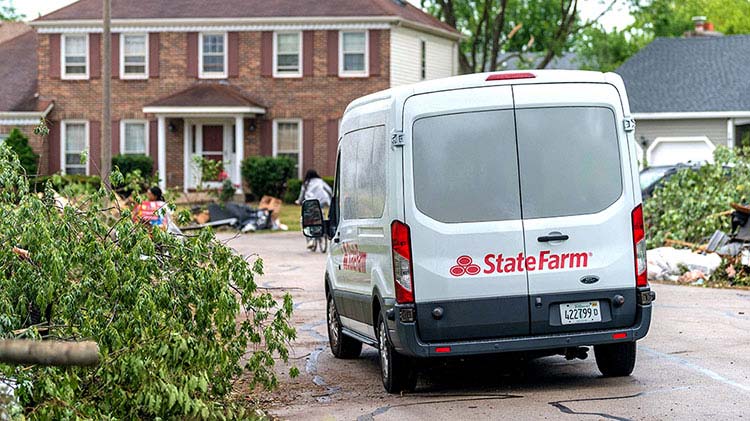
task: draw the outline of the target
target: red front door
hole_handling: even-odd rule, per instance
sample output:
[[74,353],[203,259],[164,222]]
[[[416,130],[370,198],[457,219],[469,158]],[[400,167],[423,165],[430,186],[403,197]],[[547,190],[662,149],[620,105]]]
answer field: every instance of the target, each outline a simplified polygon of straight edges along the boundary
[[[223,126],[219,125],[204,125],[202,128],[202,155],[204,159],[222,162],[224,157],[223,150]],[[203,180],[206,181],[216,181],[214,180]]]

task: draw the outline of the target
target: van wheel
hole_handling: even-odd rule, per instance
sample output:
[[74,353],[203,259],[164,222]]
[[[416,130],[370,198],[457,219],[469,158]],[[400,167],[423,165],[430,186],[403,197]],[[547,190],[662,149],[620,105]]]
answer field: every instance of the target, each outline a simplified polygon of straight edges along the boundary
[[379,356],[381,369],[381,377],[385,390],[389,393],[398,393],[402,391],[412,391],[416,388],[417,378],[417,374],[413,367],[409,358],[396,352],[393,347],[388,338],[385,320],[381,313],[378,319],[378,327],[377,331]]
[[330,348],[334,356],[338,358],[347,359],[356,358],[360,355],[363,343],[343,334],[339,316],[335,304],[333,297],[329,293],[327,303],[327,324]]
[[594,346],[596,363],[601,373],[606,377],[614,377],[629,376],[632,372],[634,368],[636,359],[636,342],[629,342],[625,343],[620,343]]

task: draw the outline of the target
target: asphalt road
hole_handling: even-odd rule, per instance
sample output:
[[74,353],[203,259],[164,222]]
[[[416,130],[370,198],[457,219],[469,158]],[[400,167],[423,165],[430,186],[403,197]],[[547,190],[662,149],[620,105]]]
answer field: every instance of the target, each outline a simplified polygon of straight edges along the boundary
[[698,420],[711,419],[724,420],[750,418],[750,291],[709,289],[683,286],[652,285],[657,295],[650,334],[639,343],[637,364],[633,376],[625,378],[601,378],[591,352],[587,360],[566,361],[563,357],[549,357],[526,362],[499,357],[441,361],[431,365],[421,377],[415,393],[396,395],[385,394],[380,381],[376,349],[365,346],[359,360],[337,360],[332,356],[327,343],[323,278],[325,255],[307,252],[299,232],[261,235],[244,235],[227,243],[244,255],[259,254],[264,260],[266,273],[260,281],[262,286],[277,288],[274,292],[289,291],[294,297],[298,338],[293,345],[291,364],[299,368],[302,375],[292,380],[286,373],[288,366],[279,365],[280,386],[277,391],[263,394],[259,402],[280,419],[345,420],[487,419],[654,420],[661,419]]

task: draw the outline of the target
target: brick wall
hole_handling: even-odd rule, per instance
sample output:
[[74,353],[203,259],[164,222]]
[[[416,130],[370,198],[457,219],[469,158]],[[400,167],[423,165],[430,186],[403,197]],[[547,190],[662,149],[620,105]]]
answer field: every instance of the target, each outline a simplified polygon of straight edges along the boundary
[[[245,156],[260,154],[260,119],[293,118],[312,121],[314,125],[313,167],[323,174],[330,175],[328,136],[328,120],[340,118],[347,104],[359,96],[389,88],[389,72],[390,38],[385,30],[380,33],[380,69],[378,76],[365,78],[343,78],[328,76],[327,59],[327,31],[314,31],[313,76],[299,79],[261,77],[261,32],[239,32],[239,77],[229,79],[229,83],[242,89],[251,97],[267,108],[267,114],[255,121],[256,131],[249,133],[250,121],[246,119]],[[142,109],[144,105],[187,88],[197,83],[216,83],[187,76],[187,33],[161,33],[160,41],[159,77],[146,80],[112,80],[112,120],[133,119],[155,119],[154,115],[144,115]],[[50,35],[40,34],[38,47],[39,67],[39,92],[42,97],[55,100],[55,107],[47,118],[55,123],[65,119],[101,120],[101,79],[73,81],[50,78]],[[181,119],[168,119],[167,124],[174,123],[176,130],[168,134],[167,151],[167,182],[169,186],[183,185],[183,123]],[[44,170],[50,171],[45,162]]]

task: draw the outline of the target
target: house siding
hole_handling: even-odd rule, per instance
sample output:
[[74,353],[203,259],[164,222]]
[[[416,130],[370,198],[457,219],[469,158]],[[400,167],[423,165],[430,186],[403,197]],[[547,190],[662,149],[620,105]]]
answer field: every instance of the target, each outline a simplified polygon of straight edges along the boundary
[[642,145],[642,135],[645,139],[647,148],[656,138],[663,137],[687,137],[706,136],[716,145],[727,146],[727,119],[694,119],[692,120],[637,120],[635,136],[637,141]]
[[418,31],[399,27],[391,29],[391,36],[392,60],[390,64],[391,80],[391,86],[397,86],[421,81],[420,68],[421,61],[420,52],[420,43],[423,39],[426,43],[426,79],[436,79],[456,75],[457,61],[455,42]]
[[[296,118],[314,121],[312,166],[324,174],[330,174],[328,130],[330,120],[340,118],[349,102],[363,95],[388,88],[390,84],[390,36],[383,30],[379,38],[380,70],[379,75],[365,78],[342,78],[328,74],[328,33],[324,31],[313,31],[314,47],[311,76],[300,78],[271,78],[262,76],[262,32],[238,32],[238,75],[228,80],[230,84],[239,88],[267,109],[267,114],[255,120],[256,131],[249,132],[250,120],[245,121],[245,157],[261,153],[260,134],[262,122],[279,118]],[[145,80],[126,80],[116,79],[112,81],[112,120],[137,119],[155,120],[156,116],[144,114],[142,110],[145,105],[200,83],[216,83],[216,80],[204,81],[189,75],[188,54],[189,33],[159,33],[159,66],[159,77]],[[38,52],[39,62],[39,92],[43,97],[55,99],[55,107],[47,118],[55,123],[66,119],[82,119],[92,121],[101,121],[101,79],[76,81],[54,79],[49,76],[55,64],[51,62],[50,46],[53,35],[39,34]],[[183,159],[183,120],[168,118],[167,125],[172,123],[175,130],[167,133],[167,183],[169,187],[182,186],[184,180]],[[47,164],[42,168],[46,172],[55,172],[55,167]]]

